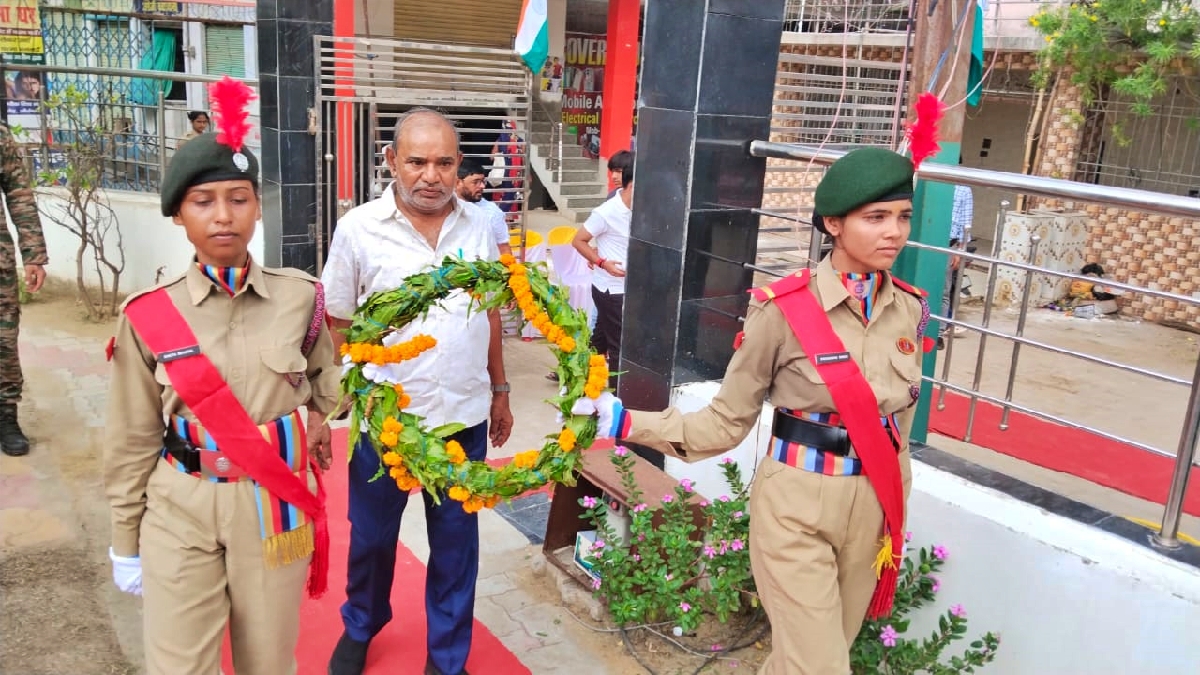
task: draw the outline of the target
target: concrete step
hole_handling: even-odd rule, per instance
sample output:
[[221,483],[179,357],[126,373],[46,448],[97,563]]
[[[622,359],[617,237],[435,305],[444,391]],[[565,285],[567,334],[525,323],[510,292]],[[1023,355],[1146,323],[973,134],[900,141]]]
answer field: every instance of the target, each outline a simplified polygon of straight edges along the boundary
[[582,170],[573,168],[570,164],[565,163],[569,160],[564,160],[564,166],[560,176],[556,177],[560,182],[567,183],[600,182],[602,178],[600,173],[597,168],[587,169]]
[[590,159],[578,157],[564,157],[563,161],[564,165],[564,169],[572,171],[581,171],[590,170],[596,175],[600,173],[601,165],[600,160],[596,159]]
[[563,201],[565,201],[568,208],[574,211],[578,211],[583,209],[590,210],[604,203],[606,199],[604,195],[598,196],[582,196],[578,197],[570,196],[566,196]]
[[560,194],[566,197],[579,196],[607,196],[607,188],[603,183],[595,182],[584,182],[582,183],[559,183]]

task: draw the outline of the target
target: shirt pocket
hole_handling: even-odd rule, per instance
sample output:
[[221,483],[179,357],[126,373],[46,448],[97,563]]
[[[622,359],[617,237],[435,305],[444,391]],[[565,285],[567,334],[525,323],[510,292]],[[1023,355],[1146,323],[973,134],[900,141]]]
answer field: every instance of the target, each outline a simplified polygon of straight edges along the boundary
[[802,356],[789,362],[786,369],[790,372],[797,374],[810,385],[821,387],[825,387],[824,381],[818,372],[815,365],[812,360],[806,356]]
[[896,384],[904,390],[903,394],[896,392],[896,399],[909,401],[907,407],[915,403],[919,395],[922,377],[922,373],[920,360],[912,354],[905,354],[898,351],[891,354],[890,361],[892,370],[896,377]]
[[307,360],[297,347],[292,346],[266,348],[260,349],[260,357],[263,365],[269,376],[275,376],[284,380],[293,387],[299,387],[304,380],[307,367]]

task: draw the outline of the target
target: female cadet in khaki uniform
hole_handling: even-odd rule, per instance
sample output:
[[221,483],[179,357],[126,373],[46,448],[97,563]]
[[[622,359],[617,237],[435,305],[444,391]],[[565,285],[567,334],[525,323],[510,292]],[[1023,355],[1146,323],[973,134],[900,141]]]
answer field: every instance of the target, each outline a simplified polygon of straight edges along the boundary
[[150,675],[219,674],[223,634],[228,624],[237,675],[294,674],[300,604],[309,572],[309,593],[319,593],[324,582],[326,549],[323,496],[310,456],[327,466],[328,428],[306,435],[300,406],[327,412],[335,407],[339,380],[317,280],[297,270],[264,268],[251,258],[247,248],[261,214],[257,159],[240,145],[246,119],[241,107],[251,94],[245,85],[226,79],[211,90],[222,133],[198,135],[175,155],[162,183],[161,212],[182,227],[195,250],[195,261],[178,277],[132,297],[126,304],[109,352],[112,362],[104,477],[112,511],[112,557],[115,581],[122,590],[143,595],[146,670]]
[[756,585],[772,624],[773,651],[760,672],[769,675],[844,675],[850,672],[848,652],[870,607],[874,616],[890,614],[894,572],[903,537],[903,507],[910,480],[908,438],[920,384],[922,335],[929,315],[923,294],[888,273],[909,235],[913,173],[911,160],[887,150],[867,147],[850,152],[831,166],[816,191],[816,227],[834,239],[834,248],[809,278],[806,271],[755,291],[746,316],[744,335],[729,365],[721,389],[708,408],[693,413],[625,411],[616,398],[598,400],[601,432],[693,462],[737,447],[758,422],[765,397],[777,407],[768,455],[760,464],[751,494],[750,551]]

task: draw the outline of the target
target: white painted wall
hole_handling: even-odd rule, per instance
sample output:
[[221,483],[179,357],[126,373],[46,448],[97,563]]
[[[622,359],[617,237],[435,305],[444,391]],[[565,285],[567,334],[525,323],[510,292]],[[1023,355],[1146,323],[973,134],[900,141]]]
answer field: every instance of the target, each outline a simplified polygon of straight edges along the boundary
[[[121,282],[121,292],[128,293],[154,284],[156,272],[160,267],[165,268],[165,278],[182,272],[191,261],[193,250],[182,228],[160,215],[159,195],[155,194],[113,190],[108,192],[109,199],[118,219],[125,247],[126,265]],[[38,199],[50,262],[46,271],[49,277],[75,282],[78,241],[76,237],[54,221],[54,214],[60,213],[65,203],[65,193],[60,189],[38,189]],[[250,245],[251,254],[258,260],[262,260],[264,246],[261,222]],[[89,272],[88,283],[94,283],[93,277]]]
[[[908,526],[914,533],[913,546],[945,545],[951,554],[940,575],[940,601],[913,621],[908,636],[930,635],[938,614],[959,603],[967,610],[970,640],[990,630],[1002,636],[997,660],[982,672],[997,675],[1080,675],[1179,674],[1200,672],[1200,571],[1180,564],[1117,536],[1047,512],[948,473],[914,462]],[[711,498],[726,491],[715,458],[691,465],[668,458],[666,469],[674,477],[696,480],[698,491]],[[770,409],[765,407],[758,429],[731,454],[749,478],[770,435]],[[700,409],[717,393],[717,382],[684,385],[675,391],[676,405],[685,412]],[[961,653],[962,644],[950,652]]]

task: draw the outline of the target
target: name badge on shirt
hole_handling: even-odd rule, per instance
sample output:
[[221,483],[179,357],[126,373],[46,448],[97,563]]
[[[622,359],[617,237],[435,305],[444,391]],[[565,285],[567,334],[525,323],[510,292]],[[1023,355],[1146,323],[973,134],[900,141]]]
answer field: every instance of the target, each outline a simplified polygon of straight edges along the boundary
[[815,363],[818,365],[824,365],[848,361],[852,358],[849,352],[841,352],[837,353],[819,354],[815,356]]
[[200,355],[201,351],[197,344],[192,346],[173,350],[161,353],[157,356],[160,363],[166,363],[184,358]]

